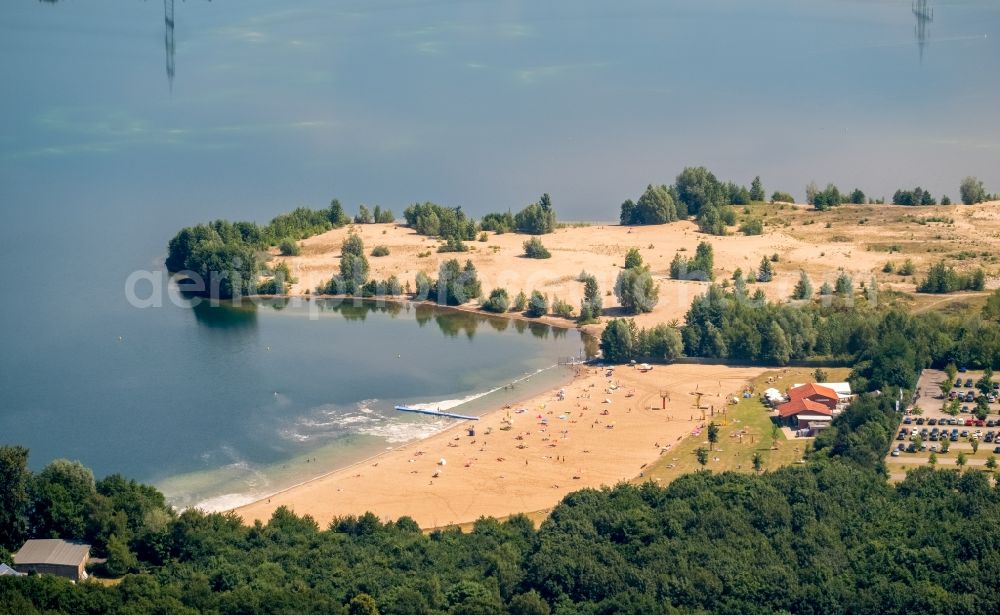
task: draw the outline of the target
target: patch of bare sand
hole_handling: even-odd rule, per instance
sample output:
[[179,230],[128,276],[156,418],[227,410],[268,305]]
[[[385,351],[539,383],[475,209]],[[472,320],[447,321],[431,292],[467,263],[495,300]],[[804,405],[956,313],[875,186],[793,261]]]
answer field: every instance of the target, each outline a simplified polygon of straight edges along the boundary
[[[738,394],[743,384],[765,369],[698,365],[657,366],[645,374],[634,368],[620,367],[608,378],[604,371],[584,367],[564,389],[563,400],[555,390],[506,409],[497,409],[476,422],[464,422],[427,439],[413,442],[364,463],[348,467],[235,510],[246,521],[267,520],[278,506],[286,506],[298,514],[310,514],[323,526],[336,516],[361,514],[369,510],[385,520],[408,515],[424,528],[469,522],[485,515],[498,517],[553,507],[568,493],[584,488],[615,484],[638,475],[645,466],[701,425],[700,415],[692,408],[694,388],[705,394],[701,405],[723,405],[727,395]],[[663,389],[671,395],[665,410],[661,408]],[[475,436],[467,434],[468,427],[475,427]]]

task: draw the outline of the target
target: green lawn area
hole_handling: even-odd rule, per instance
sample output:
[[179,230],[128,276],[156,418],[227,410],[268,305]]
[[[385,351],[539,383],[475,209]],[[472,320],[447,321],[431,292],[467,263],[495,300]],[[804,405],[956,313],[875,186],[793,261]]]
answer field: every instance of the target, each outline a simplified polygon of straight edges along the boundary
[[[714,420],[719,427],[719,438],[714,451],[709,452],[709,460],[705,468],[716,472],[731,471],[753,473],[752,459],[755,452],[761,455],[765,471],[794,463],[802,458],[811,440],[787,440],[782,432],[775,439],[772,434],[772,424],[768,409],[756,395],[748,399],[741,399],[738,404],[727,406],[726,414],[707,417],[706,421]],[[653,480],[665,484],[684,474],[702,469],[696,458],[696,450],[700,447],[709,448],[706,429],[700,435],[687,437],[676,447],[662,455],[657,461],[646,468],[642,476],[636,478],[634,482]],[[782,391],[797,383],[814,382],[813,368],[786,368],[769,371],[752,381],[755,394],[772,387]],[[836,382],[845,380],[850,370],[846,368],[826,368],[829,381]]]

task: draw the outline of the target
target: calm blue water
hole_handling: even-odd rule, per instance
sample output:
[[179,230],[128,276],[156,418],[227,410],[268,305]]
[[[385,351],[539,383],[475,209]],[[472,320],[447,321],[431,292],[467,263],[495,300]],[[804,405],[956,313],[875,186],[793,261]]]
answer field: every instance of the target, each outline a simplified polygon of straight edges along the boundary
[[[271,468],[321,447],[333,435],[295,431],[329,410],[355,412],[363,401],[419,396],[446,400],[485,389],[579,349],[574,334],[554,341],[480,325],[472,340],[416,324],[414,315],[370,314],[364,326],[331,312],[314,321],[292,308],[218,317],[176,306],[138,311],[124,299],[125,280],[135,269],[159,270],[167,239],[181,226],[220,217],[264,220],[298,205],[322,206],[337,195],[351,211],[361,202],[401,209],[416,199],[461,206],[473,213],[520,207],[548,191],[563,219],[614,219],[618,204],[653,181],[669,182],[685,164],[706,164],[721,177],[747,183],[759,173],[767,190],[783,189],[802,197],[807,181],[832,182],[880,197],[914,184],[956,197],[960,178],[977,174],[991,191],[1000,190],[1000,81],[1000,4],[992,0],[930,1],[934,19],[920,24],[909,1],[727,0],[616,2],[323,1],[197,0],[176,3],[173,56],[167,50],[163,2],[130,0],[39,2],[24,0],[0,5],[0,205],[0,252],[9,291],[0,308],[0,441],[29,444],[36,467],[59,455],[81,459],[100,472],[121,471],[149,480],[239,463]],[[420,365],[393,358],[410,356],[428,348]]]

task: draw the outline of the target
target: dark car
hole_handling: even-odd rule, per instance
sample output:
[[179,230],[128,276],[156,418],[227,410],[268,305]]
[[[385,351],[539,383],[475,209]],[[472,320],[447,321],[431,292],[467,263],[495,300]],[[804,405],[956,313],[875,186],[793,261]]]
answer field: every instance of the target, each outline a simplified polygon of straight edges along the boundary
[[964,386],[967,388],[971,388],[974,384],[974,382],[972,378],[967,378],[965,381]]
[[928,418],[927,424],[933,426],[937,424],[937,419],[935,418],[930,418],[929,420]]
[[963,386],[963,382],[961,378],[958,379],[957,378],[954,384],[954,388],[959,388]]
[[961,373],[965,373],[967,372],[967,368],[963,366],[964,367],[959,367],[958,371]]
[[917,449],[915,443],[910,443],[905,450],[909,453],[915,453]]
[[986,426],[989,427],[994,427],[996,424],[994,420],[990,419],[988,421],[987,419]]
[[952,442],[957,442],[959,438],[958,435],[959,434],[952,433],[950,436],[949,440]]
[[926,421],[925,420],[924,418],[920,417],[916,419],[915,423],[918,425],[924,425]]
[[971,391],[966,394],[965,399],[966,402],[972,402],[976,399],[974,395]]
[[993,452],[996,454],[1000,454],[1000,446],[998,446],[994,448]]
[[968,437],[969,433],[969,431],[967,430],[962,430],[960,434],[960,437],[964,438]]
[[908,416],[903,419],[903,423],[906,424],[911,424],[913,421],[912,417],[911,417]]

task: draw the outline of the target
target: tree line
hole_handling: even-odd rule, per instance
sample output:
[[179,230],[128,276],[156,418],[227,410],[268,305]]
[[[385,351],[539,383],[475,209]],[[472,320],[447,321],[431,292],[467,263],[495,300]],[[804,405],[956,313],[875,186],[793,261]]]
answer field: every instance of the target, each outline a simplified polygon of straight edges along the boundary
[[[856,390],[873,390],[894,387],[912,390],[915,385],[914,375],[919,369],[953,363],[974,368],[1000,368],[1000,329],[980,315],[959,318],[932,312],[910,315],[893,308],[876,308],[861,298],[853,305],[812,303],[796,305],[767,302],[763,295],[749,297],[737,287],[728,292],[718,285],[711,285],[705,294],[695,299],[686,314],[683,325],[670,329],[668,341],[652,347],[646,339],[665,339],[668,334],[660,330],[639,330],[629,319],[616,319],[609,322],[601,336],[601,347],[606,359],[613,362],[636,360],[670,361],[680,356],[714,358],[785,366],[791,361],[817,359],[850,362],[854,367],[850,378]],[[651,352],[650,347],[669,350]]]

